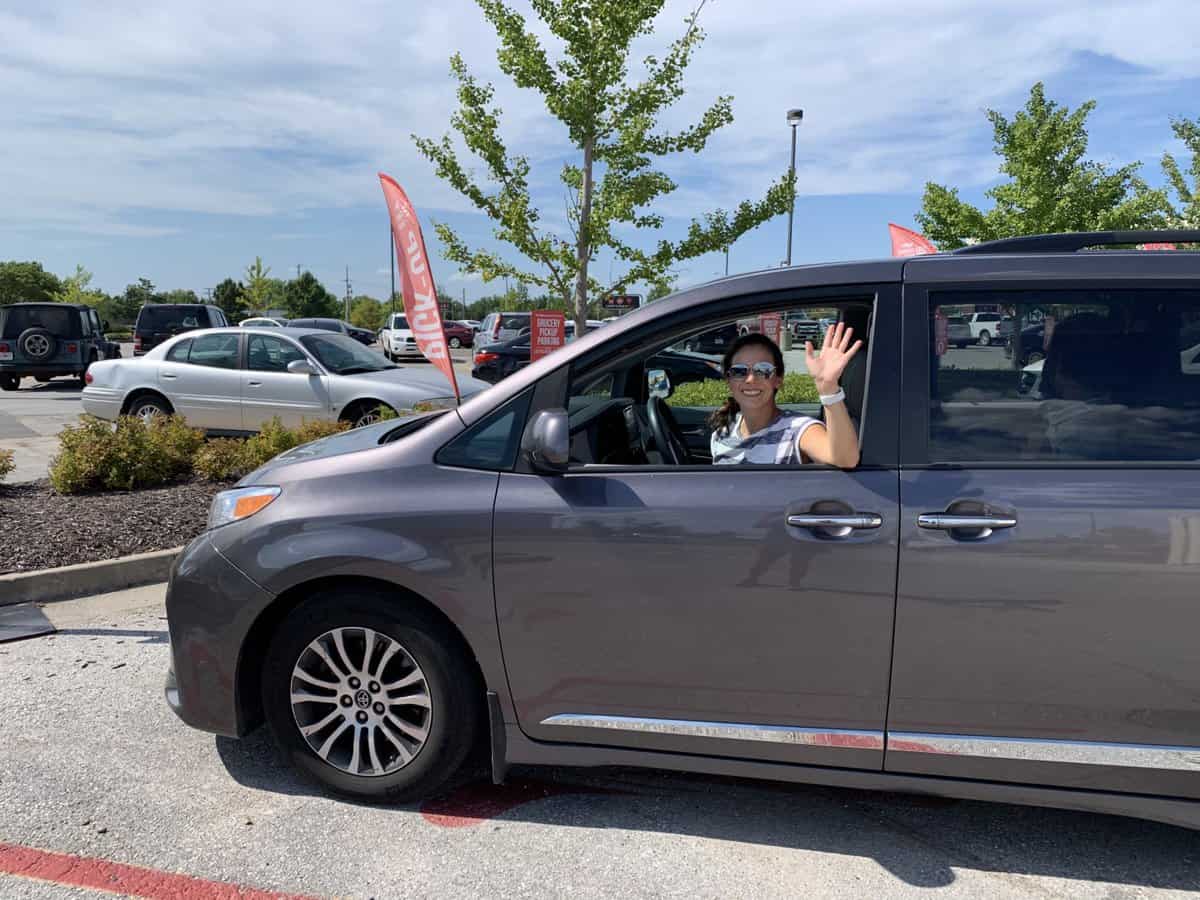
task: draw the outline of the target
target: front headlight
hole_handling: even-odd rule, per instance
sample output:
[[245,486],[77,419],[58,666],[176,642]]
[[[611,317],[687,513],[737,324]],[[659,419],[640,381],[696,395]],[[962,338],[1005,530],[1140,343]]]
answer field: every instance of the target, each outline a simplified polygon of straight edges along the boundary
[[277,498],[282,490],[278,487],[254,486],[223,491],[214,496],[210,510],[207,528],[211,530],[233,522],[247,518],[262,510]]

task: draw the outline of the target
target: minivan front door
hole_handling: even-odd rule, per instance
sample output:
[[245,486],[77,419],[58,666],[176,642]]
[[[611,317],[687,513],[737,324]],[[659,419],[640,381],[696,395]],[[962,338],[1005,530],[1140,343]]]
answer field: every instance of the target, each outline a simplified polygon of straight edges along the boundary
[[[906,288],[906,391],[900,570],[886,769],[896,772],[1200,798],[1200,505],[1200,376],[1181,364],[1189,346],[1200,345],[1200,292],[1110,279],[1092,288],[1027,285],[998,292]],[[996,347],[956,349],[937,342],[938,309],[999,301],[1014,311],[1014,328],[1045,323],[1044,359],[1025,367]]]
[[[501,474],[494,521],[494,565],[497,613],[509,683],[520,727],[532,739],[855,768],[881,769],[892,634],[897,553],[898,477],[895,465],[895,378],[872,383],[861,467],[851,473],[823,467],[724,466],[644,467],[586,466],[563,475]],[[890,376],[898,341],[893,308],[881,309],[870,363]],[[855,516],[854,528],[819,525],[827,516]]]

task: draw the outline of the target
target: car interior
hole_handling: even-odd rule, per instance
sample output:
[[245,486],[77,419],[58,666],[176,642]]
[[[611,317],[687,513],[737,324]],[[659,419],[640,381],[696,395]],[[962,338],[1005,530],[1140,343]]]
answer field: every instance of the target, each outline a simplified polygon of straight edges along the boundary
[[[712,332],[727,333],[732,324],[761,331],[745,318],[720,320],[660,340],[599,369],[573,373],[568,402],[570,433],[570,466],[706,466],[712,464],[710,415],[729,397],[727,387],[718,374],[722,355],[706,354],[717,365],[712,379],[674,385],[655,357],[665,349],[682,346],[712,346],[707,338]],[[821,312],[854,328],[854,336],[865,341],[862,349],[851,361],[841,381],[853,422],[861,429],[872,328],[872,300],[822,305]],[[784,411],[823,418],[823,408],[814,395],[805,365],[803,340],[789,343],[784,338],[785,383],[778,402]],[[797,310],[769,310],[757,322],[763,326],[776,314],[780,323],[794,320]]]
[[1144,298],[1114,295],[1094,295],[1077,304],[1024,304],[1013,307],[1022,322],[1044,318],[1043,360],[1034,374],[1023,370],[1019,353],[1010,357],[997,350],[953,350],[931,357],[930,451],[935,461],[1063,460],[1090,459],[1194,460],[1200,434],[1200,381],[1185,363],[1189,346],[1200,343],[1199,309],[1186,303],[1147,304]]

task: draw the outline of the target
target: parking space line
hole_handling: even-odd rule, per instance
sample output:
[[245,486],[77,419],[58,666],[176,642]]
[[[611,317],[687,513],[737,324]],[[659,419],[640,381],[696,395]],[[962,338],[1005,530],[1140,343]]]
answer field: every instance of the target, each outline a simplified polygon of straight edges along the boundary
[[152,900],[188,900],[192,898],[210,900],[312,900],[301,895],[264,891],[240,885],[108,861],[103,859],[49,851],[0,842],[0,873],[59,885],[92,889],[110,893]]

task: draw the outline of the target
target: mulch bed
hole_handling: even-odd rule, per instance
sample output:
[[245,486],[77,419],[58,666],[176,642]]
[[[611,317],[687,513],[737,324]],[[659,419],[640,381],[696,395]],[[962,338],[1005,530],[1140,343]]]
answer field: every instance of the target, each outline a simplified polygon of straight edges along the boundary
[[32,571],[182,546],[204,530],[212,496],[229,485],[195,481],[160,488],[66,496],[55,493],[47,481],[0,486],[0,574]]

